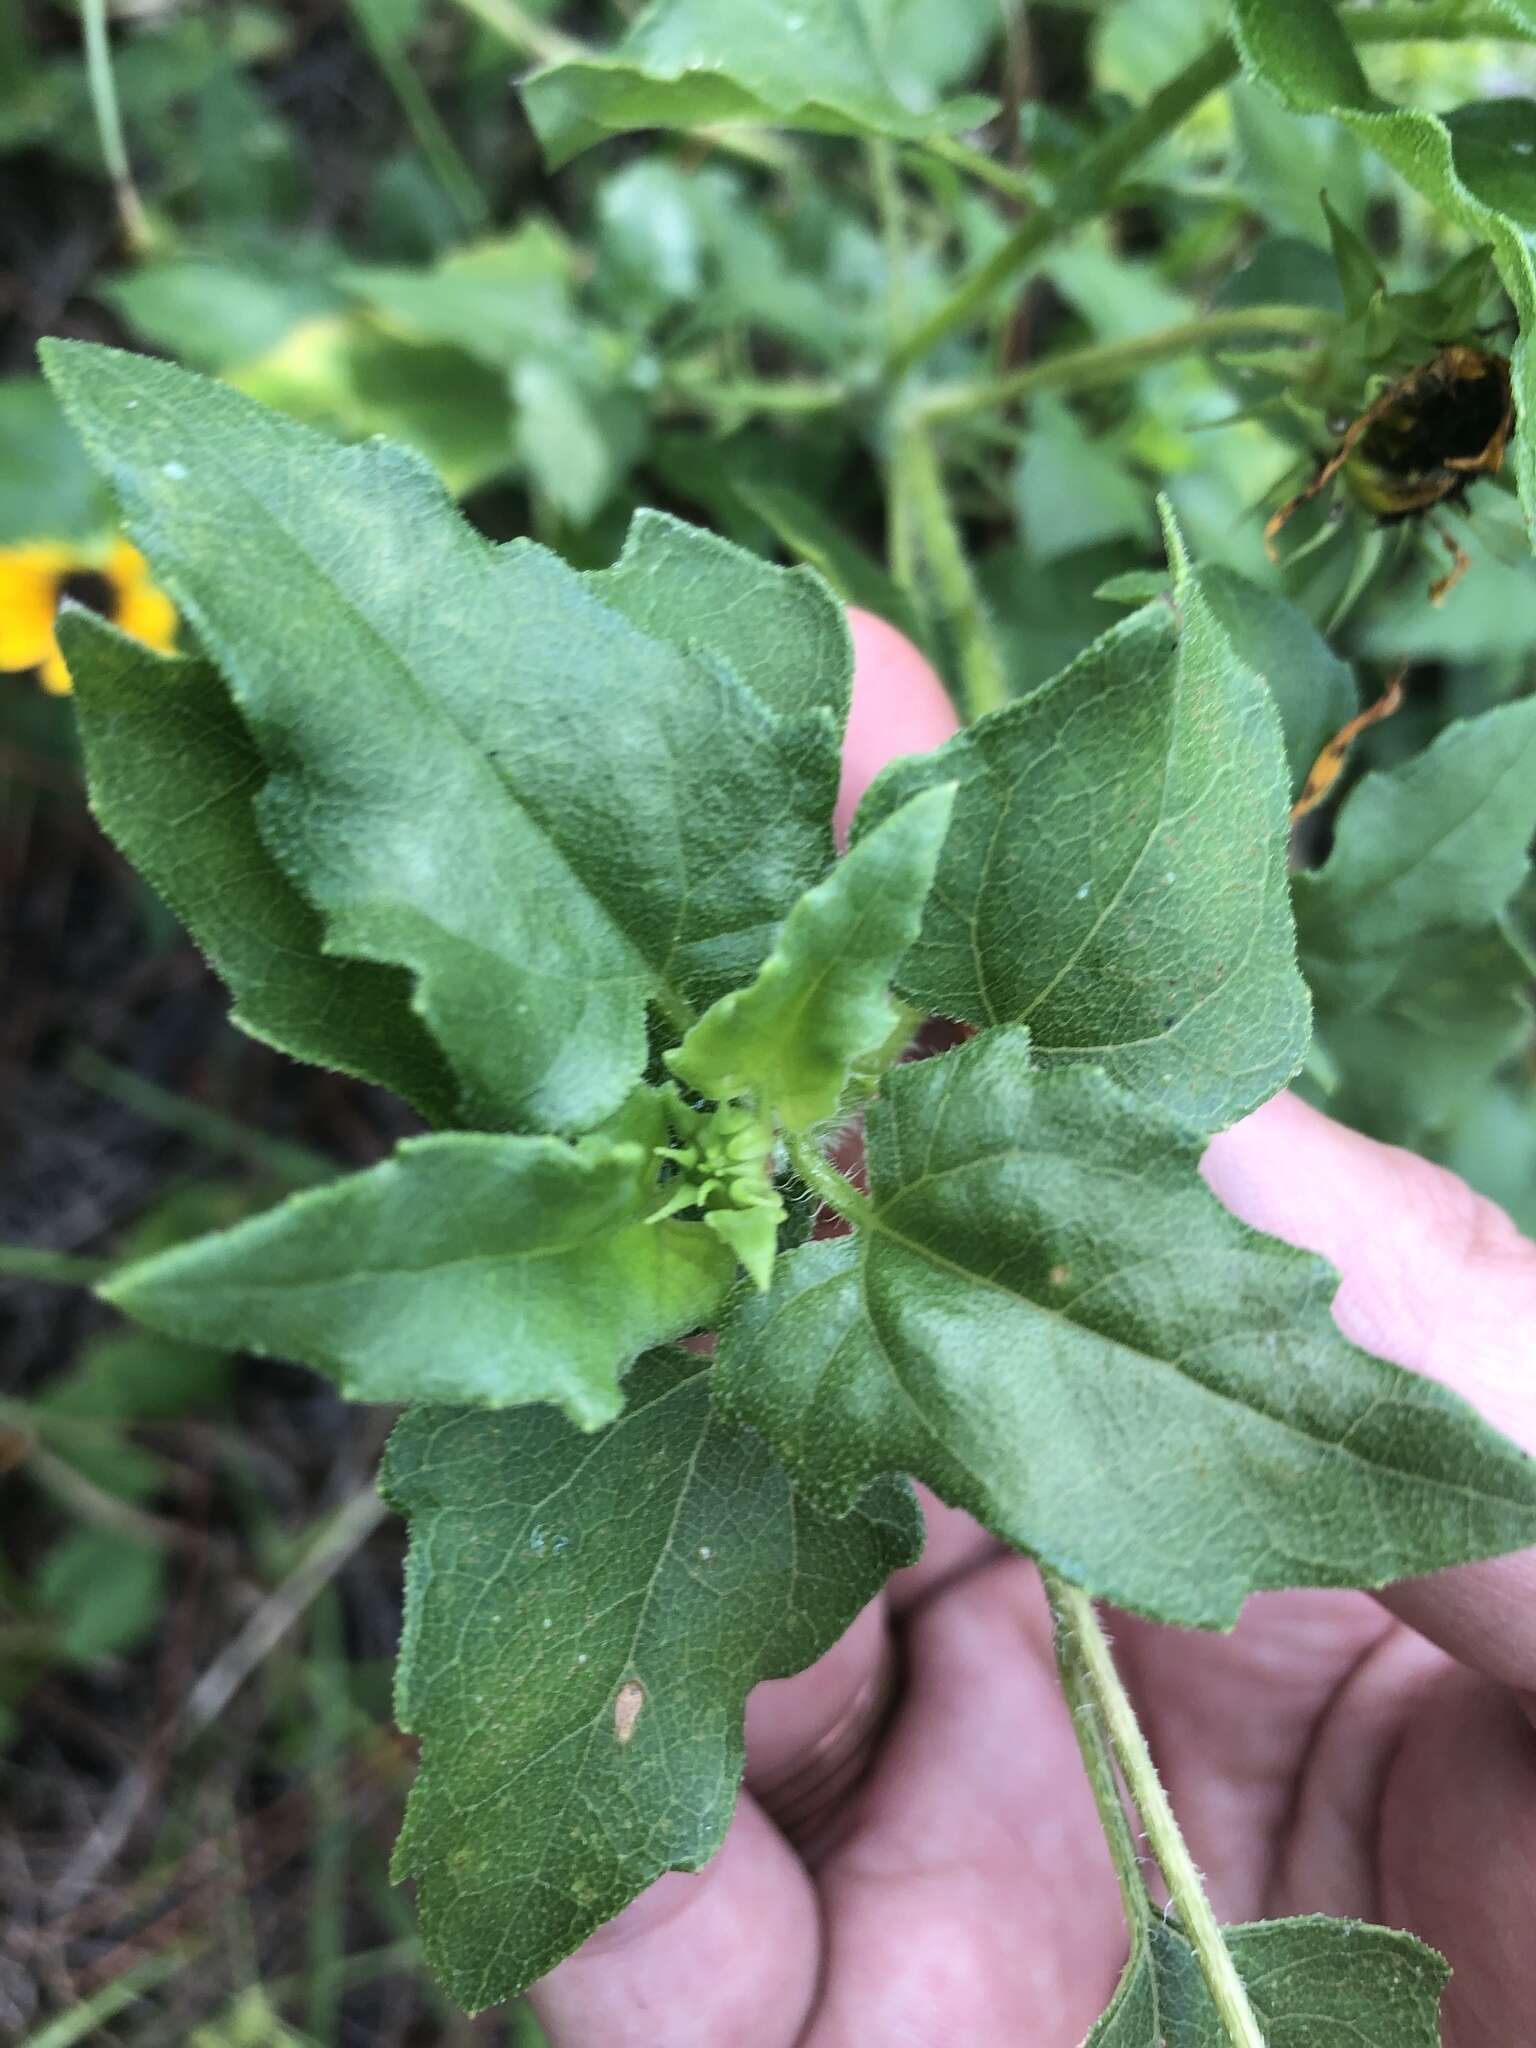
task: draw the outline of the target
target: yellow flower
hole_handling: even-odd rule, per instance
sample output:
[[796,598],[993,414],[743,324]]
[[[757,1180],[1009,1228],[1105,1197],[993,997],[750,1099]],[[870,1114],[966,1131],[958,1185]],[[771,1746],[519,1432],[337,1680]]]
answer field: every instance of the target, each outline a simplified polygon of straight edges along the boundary
[[168,597],[152,583],[144,557],[127,541],[117,540],[105,556],[54,543],[35,543],[0,549],[0,672],[36,671],[44,688],[54,694],[67,694],[72,684],[55,635],[55,621],[61,602],[70,597],[101,613],[123,632],[164,653],[173,649],[177,615]]

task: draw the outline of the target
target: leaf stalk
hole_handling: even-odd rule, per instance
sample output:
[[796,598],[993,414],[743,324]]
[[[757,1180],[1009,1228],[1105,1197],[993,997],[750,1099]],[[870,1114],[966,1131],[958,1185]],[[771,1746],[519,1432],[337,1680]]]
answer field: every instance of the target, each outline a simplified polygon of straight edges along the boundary
[[1117,382],[1141,369],[1188,354],[1205,352],[1226,343],[1281,333],[1304,339],[1324,338],[1338,326],[1338,316],[1323,308],[1293,304],[1268,304],[1250,307],[1219,310],[1124,340],[1063,351],[1003,376],[974,383],[937,387],[914,404],[915,416],[931,424],[983,411],[998,409],[1042,391],[1069,392],[1091,389]]
[[856,1228],[867,1226],[873,1217],[873,1203],[826,1159],[812,1140],[804,1136],[786,1134],[784,1142],[792,1165],[802,1181],[824,1204]]

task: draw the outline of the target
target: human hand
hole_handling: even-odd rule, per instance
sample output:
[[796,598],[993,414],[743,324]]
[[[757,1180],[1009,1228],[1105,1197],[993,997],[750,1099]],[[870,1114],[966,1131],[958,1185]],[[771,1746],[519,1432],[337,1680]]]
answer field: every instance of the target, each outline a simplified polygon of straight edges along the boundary
[[[701,1874],[667,1876],[535,1989],[533,2000],[555,2048],[951,2048],[1075,2048],[1109,1998],[1126,1949],[1120,1900],[1056,1679],[1049,1621],[1036,1572],[969,1520],[925,1495],[929,1543],[817,1666],[758,1688],[748,1703],[748,1786],[722,1852]],[[1112,1624],[1121,1667],[1217,1914],[1227,1922],[1319,1911],[1411,1928],[1448,1955],[1455,1971],[1443,2013],[1447,2048],[1512,2048],[1531,2037],[1536,1971],[1536,1550],[1402,1584],[1381,1595],[1288,1592],[1252,1598],[1232,1636],[1196,1635],[1122,1618]],[[1255,1227],[1327,1256],[1342,1273],[1336,1320],[1363,1348],[1452,1385],[1517,1442],[1536,1451],[1536,1247],[1447,1172],[1343,1129],[1285,1096],[1213,1142],[1204,1169],[1219,1198]],[[836,1846],[809,1868],[752,1794],[783,1781],[866,1696],[892,1634],[905,1667],[902,1697],[867,1778],[851,1797]],[[854,614],[857,666],[840,820],[885,759],[938,744],[954,721],[933,673],[890,627]]]

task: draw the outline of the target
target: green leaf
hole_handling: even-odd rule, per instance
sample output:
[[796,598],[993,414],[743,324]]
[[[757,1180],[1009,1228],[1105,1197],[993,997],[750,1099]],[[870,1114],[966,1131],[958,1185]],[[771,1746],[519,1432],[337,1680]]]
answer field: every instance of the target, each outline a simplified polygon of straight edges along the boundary
[[860,1062],[882,1048],[901,1019],[887,992],[896,965],[916,936],[953,810],[954,785],[941,785],[913,799],[871,832],[791,911],[775,947],[751,984],[724,996],[694,1025],[667,1063],[691,1087],[716,1101],[748,1096],[793,1131],[834,1117],[846,1085]]
[[172,256],[147,263],[100,286],[100,294],[140,337],[196,366],[219,370],[272,352],[301,321],[334,312],[339,294],[328,277],[296,264],[288,273],[216,257]]
[[906,1471],[1093,1593],[1168,1622],[1226,1627],[1251,1591],[1290,1585],[1368,1586],[1526,1544],[1536,1535],[1536,1466],[1444,1389],[1353,1350],[1329,1313],[1337,1278],[1321,1260],[1258,1236],[1220,1207],[1199,1176],[1199,1137],[1089,1069],[1032,1074],[1024,1032],[992,1032],[940,1058],[893,1069],[866,1121],[872,1201],[858,1235],[810,1245],[780,1260],[767,1295],[734,1299],[720,1336],[718,1399],[774,1442],[801,1486],[835,1512],[882,1471]]
[[391,334],[365,314],[312,318],[293,330],[275,349],[229,373],[228,382],[257,400],[314,426],[354,440],[381,433],[422,453],[456,496],[465,493],[512,469],[511,408],[505,380],[459,347],[429,346]]
[[888,136],[911,140],[962,129],[988,117],[993,103],[971,97],[929,104],[901,99],[882,43],[861,0],[797,0],[789,10],[774,0],[652,0],[611,53],[559,61],[534,74],[522,88],[527,112],[552,168],[607,137],[638,128],[693,129],[721,124],[758,123],[837,134]]
[[336,281],[392,324],[420,340],[462,348],[493,369],[503,370],[530,353],[558,353],[582,342],[585,333],[572,308],[571,287],[576,258],[572,247],[549,225],[535,219],[512,234],[452,251],[434,266],[422,268],[356,265],[342,266]]
[[1536,228],[1536,124],[1536,103],[1528,98],[1508,98],[1465,105],[1447,112],[1441,117],[1452,138],[1456,164],[1466,182],[1489,204],[1527,231]]
[[1510,1077],[1481,1092],[1454,1126],[1441,1135],[1434,1155],[1477,1190],[1499,1204],[1527,1237],[1536,1237],[1536,1096],[1525,1076]]
[[734,1260],[700,1223],[646,1221],[658,1204],[655,1147],[665,1140],[661,1097],[643,1093],[625,1116],[623,1136],[568,1145],[556,1139],[454,1134],[407,1141],[382,1165],[290,1200],[263,1216],[128,1267],[100,1290],[120,1309],[175,1337],[296,1359],[330,1375],[349,1398],[381,1402],[446,1400],[493,1408],[543,1401],[559,1403],[583,1430],[599,1426],[620,1410],[620,1373],[642,1349],[706,1324],[730,1282]]
[[855,823],[856,837],[921,788],[958,780],[955,814],[919,937],[898,978],[899,991],[921,1007],[983,1026],[1027,1021],[1042,1064],[1094,1061],[1123,1083],[1210,1127],[1234,1120],[1275,1092],[1298,1068],[1307,1044],[1308,1009],[1296,966],[1284,876],[1288,802],[1279,723],[1265,687],[1240,658],[1193,578],[1179,596],[1182,631],[1170,606],[1154,604],[1117,624],[1050,684],[976,723],[930,756],[896,763],[876,782]]
[[257,801],[266,772],[218,673],[204,661],[166,658],[123,636],[87,610],[71,609],[60,622],[59,638],[72,674],[92,807],[102,826],[182,921],[234,996],[233,1020],[251,1035],[298,1058],[369,1079],[406,1097],[432,1122],[453,1121],[457,1092],[452,1073],[410,1004],[410,978],[397,969],[326,956],[320,919],[269,853],[258,828]]
[[165,1557],[159,1549],[104,1530],[83,1527],[62,1538],[48,1552],[38,1572],[35,1589],[37,1604],[57,1622],[62,1654],[81,1663],[134,1649],[160,1620],[165,1601]]
[[[1409,1934],[1352,1921],[1309,1917],[1231,1927],[1223,1931],[1269,2048],[1339,2048],[1343,2042],[1371,2043],[1371,2048],[1439,2048],[1439,2001],[1450,1972],[1439,1955]],[[1228,2035],[1215,2010],[1191,1945],[1175,1927],[1153,1923],[1127,1970],[1111,2006],[1092,2031],[1084,2048],[1227,2048]]]
[[830,864],[839,676],[818,677],[826,698],[814,714],[778,717],[705,646],[691,653],[637,631],[553,554],[524,541],[493,549],[464,525],[422,463],[393,447],[340,448],[214,384],[106,349],[48,344],[48,368],[160,579],[221,669],[271,776],[256,801],[263,840],[324,921],[330,951],[411,969],[417,1009],[461,1080],[465,1121],[537,1129],[587,1129],[614,1111],[643,1072],[648,1002],[684,1031],[695,1013],[755,971],[794,900]]
[[907,595],[886,570],[849,537],[846,527],[803,492],[769,482],[741,479],[736,482],[736,495],[745,507],[763,521],[783,547],[819,573],[847,604],[859,606],[892,624],[914,641],[921,640],[922,626]]
[[1298,874],[1294,882],[1296,917],[1305,970],[1322,1011],[1362,1009],[1381,997],[1400,973],[1405,952],[1423,935],[1441,930],[1482,931],[1497,918],[1528,872],[1527,849],[1536,830],[1536,699],[1499,707],[1446,728],[1428,748],[1397,768],[1366,775],[1339,811],[1330,858],[1320,872]]
[[1035,402],[1012,480],[1012,496],[1017,520],[1032,563],[1045,564],[1102,542],[1128,537],[1147,545],[1155,527],[1147,488],[1106,438],[1090,434],[1070,406],[1045,394]]
[[95,538],[109,522],[109,511],[104,492],[64,418],[57,399],[40,377],[0,379],[0,546],[40,539],[75,540]]
[[751,552],[659,511],[643,510],[635,515],[618,562],[585,578],[588,589],[643,632],[683,648],[698,647],[735,673],[773,711],[788,715],[830,712],[840,730],[846,719],[852,689],[852,645],[844,612],[819,576],[808,569],[778,570]]
[[1210,564],[1196,571],[1200,590],[1229,638],[1240,662],[1260,675],[1275,703],[1283,730],[1291,793],[1297,795],[1321,749],[1358,710],[1358,692],[1350,665],[1338,658],[1299,607],[1223,565]]
[[640,403],[634,394],[592,387],[562,364],[534,356],[516,366],[509,382],[517,409],[513,440],[533,490],[563,517],[579,527],[589,524],[614,494],[644,443],[645,425]]
[[417,1408],[397,1425],[381,1479],[387,1497],[411,1519],[412,1537],[397,1704],[401,1726],[423,1737],[421,1769],[396,1853],[396,1874],[417,1877],[427,1954],[453,1995],[472,2010],[511,1996],[551,1967],[665,1870],[700,1868],[721,1845],[741,1781],[743,1700],[755,1682],[796,1672],[829,1647],[894,1569],[911,1561],[920,1546],[920,1518],[904,1485],[884,1483],[841,1520],[806,1506],[760,1440],[719,1420],[708,1401],[709,1367],[686,1353],[652,1353],[633,1369],[625,1414],[598,1438],[585,1438],[547,1411],[507,1417]]
[[1333,1064],[1334,1084],[1325,1098],[1329,1113],[1378,1138],[1420,1149],[1465,1114],[1498,1069],[1529,1041],[1533,1021],[1529,996],[1534,967],[1501,924],[1476,931],[1437,931],[1424,935],[1401,955],[1395,977],[1369,1007],[1339,1014],[1319,1012],[1319,1039]]
[[[1392,107],[1372,91],[1354,47],[1329,0],[1233,0],[1233,21],[1245,69],[1296,114],[1330,114],[1376,152],[1416,191],[1476,241],[1490,244],[1521,329],[1510,366],[1516,407],[1522,420],[1536,419],[1536,375],[1532,369],[1528,340],[1536,326],[1536,271],[1524,229],[1526,215],[1536,201],[1536,175],[1513,164],[1503,148],[1493,149],[1485,117],[1473,117],[1464,148],[1445,119],[1427,110]],[[1522,431],[1512,445],[1513,466],[1528,524],[1536,531],[1536,436]],[[1535,114],[1521,116],[1511,102],[1496,119],[1500,144],[1516,133],[1527,140]]]

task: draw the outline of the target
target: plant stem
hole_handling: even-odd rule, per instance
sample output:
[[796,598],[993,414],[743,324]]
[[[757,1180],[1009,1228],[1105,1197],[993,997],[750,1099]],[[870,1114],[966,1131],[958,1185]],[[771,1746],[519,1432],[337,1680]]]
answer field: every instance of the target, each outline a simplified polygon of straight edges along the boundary
[[88,85],[104,163],[113,184],[114,196],[128,251],[137,256],[148,252],[153,236],[129,164],[111,60],[105,0],[82,0],[82,16]]
[[0,1244],[0,1278],[69,1286],[89,1286],[110,1272],[112,1261],[21,1245]]
[[918,146],[922,154],[935,158],[989,185],[1010,199],[1028,204],[1035,201],[1038,183],[1027,173],[1000,162],[983,151],[949,136],[937,135],[926,139]]
[[1043,1574],[1058,1621],[1058,1642],[1080,1672],[1080,1684],[1092,1698],[1180,1920],[1181,1929],[1195,1953],[1225,2035],[1234,2048],[1265,2048],[1265,2039],[1172,1810],[1133,1707],[1117,1671],[1105,1633],[1089,1596],[1047,1570]]
[[874,138],[866,145],[888,277],[886,313],[894,334],[904,325],[907,297],[906,221],[904,204],[893,145],[885,138]]
[[489,217],[489,208],[474,175],[454,141],[411,62],[409,54],[378,0],[352,0],[352,9],[380,71],[394,95],[422,153],[442,189],[468,230],[483,228]]
[[1071,1588],[1046,1567],[1040,1569],[1051,1610],[1058,1675],[1120,1889],[1125,1916],[1133,1937],[1149,1923],[1151,1906],[1142,1875],[1141,1858],[1126,1811],[1097,1696],[1080,1650],[1066,1600]]
[[299,1186],[318,1185],[337,1178],[343,1168],[336,1161],[253,1128],[217,1110],[184,1099],[104,1059],[88,1047],[80,1047],[69,1061],[69,1072],[81,1082],[164,1127],[174,1129],[213,1152],[242,1158],[275,1178]]
[[825,1158],[811,1139],[805,1136],[785,1134],[785,1145],[792,1165],[802,1181],[823,1203],[857,1228],[866,1225],[872,1216],[873,1206],[869,1199]]
[[[1063,182],[1054,202],[1031,215],[995,253],[958,286],[954,294],[894,350],[887,368],[898,376],[965,325],[1044,249],[1109,206],[1120,181],[1134,163],[1175,130],[1204,98],[1232,80],[1241,62],[1235,43],[1224,35],[1213,42],[1131,116],[1084,153]],[[1524,39],[1511,19],[1490,6],[1468,6],[1465,0],[1422,0],[1422,4],[1341,9],[1340,18],[1354,39],[1361,43],[1487,36],[1509,40]]]
[[959,680],[967,716],[973,720],[1001,707],[1009,698],[1005,673],[945,488],[933,443],[922,418],[910,417],[900,431],[895,454],[901,495],[909,509],[936,593],[942,620],[954,638]]
[[849,389],[841,382],[829,379],[719,379],[709,368],[697,372],[685,366],[674,367],[664,394],[676,406],[717,415],[733,412],[772,412],[802,414],[836,410],[849,403]]
[[589,54],[580,42],[540,19],[515,0],[456,0],[462,10],[476,18],[514,47],[523,51],[543,65],[580,58]]
[[1324,309],[1292,303],[1219,310],[1125,340],[1064,351],[1000,377],[970,384],[936,388],[916,402],[915,413],[929,424],[975,412],[993,410],[1039,391],[1077,391],[1113,383],[1149,365],[1234,341],[1283,332],[1301,338],[1322,338],[1338,326],[1338,315]]
[[1151,97],[1143,108],[1112,130],[1078,160],[1053,204],[1034,213],[924,322],[896,347],[888,366],[893,374],[902,373],[967,323],[1036,255],[1103,207],[1130,164],[1178,126],[1196,105],[1237,71],[1237,51],[1228,38],[1222,36]]

